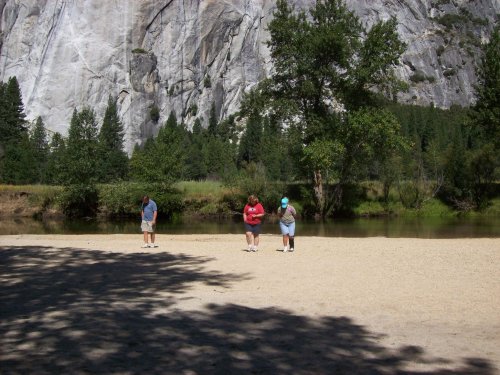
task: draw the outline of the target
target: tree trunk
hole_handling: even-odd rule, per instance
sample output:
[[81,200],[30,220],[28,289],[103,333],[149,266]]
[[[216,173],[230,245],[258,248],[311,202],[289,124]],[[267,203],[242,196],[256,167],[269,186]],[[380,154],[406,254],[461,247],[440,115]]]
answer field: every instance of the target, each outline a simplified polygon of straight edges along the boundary
[[315,170],[314,173],[314,195],[316,203],[316,215],[322,218],[323,218],[324,214],[324,201],[323,186],[323,182],[322,175],[320,170]]

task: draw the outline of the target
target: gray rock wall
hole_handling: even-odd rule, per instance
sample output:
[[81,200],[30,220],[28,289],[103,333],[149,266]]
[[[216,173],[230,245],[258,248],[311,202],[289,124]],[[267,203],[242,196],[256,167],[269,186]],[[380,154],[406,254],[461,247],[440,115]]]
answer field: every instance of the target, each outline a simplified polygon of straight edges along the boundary
[[[15,75],[19,80],[27,113],[30,118],[40,115],[49,129],[66,134],[73,108],[88,105],[94,108],[99,116],[103,115],[108,95],[118,96],[120,113],[126,129],[126,144],[128,150],[157,132],[172,110],[190,126],[196,117],[207,119],[211,106],[214,102],[220,119],[236,111],[243,93],[268,74],[271,68],[268,50],[265,45],[268,35],[266,28],[273,11],[275,0],[163,0],[129,0],[113,1],[91,0],[0,0],[0,80]],[[368,26],[379,20],[396,16],[399,22],[399,31],[408,48],[398,73],[402,78],[413,82],[409,92],[400,96],[400,101],[418,104],[431,104],[448,108],[451,104],[469,105],[473,99],[474,69],[478,59],[478,41],[486,40],[490,29],[476,20],[487,18],[492,23],[500,11],[500,0],[407,0],[349,0],[348,4]],[[435,20],[445,14],[463,14],[464,8],[475,22],[469,22],[468,26],[449,31]],[[149,112],[154,105],[160,109],[160,121],[156,123],[150,119]],[[294,0],[298,7],[307,7],[314,0]]]

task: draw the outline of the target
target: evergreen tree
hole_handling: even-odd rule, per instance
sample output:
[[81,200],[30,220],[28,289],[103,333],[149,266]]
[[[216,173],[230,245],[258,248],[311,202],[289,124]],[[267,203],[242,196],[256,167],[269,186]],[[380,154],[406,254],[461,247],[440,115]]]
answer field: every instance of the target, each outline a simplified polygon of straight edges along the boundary
[[15,77],[10,77],[7,83],[0,83],[0,181],[8,183],[28,183],[33,181],[33,154],[31,149],[27,132],[24,110],[21,94],[18,82]]
[[45,177],[47,182],[51,184],[59,185],[64,183],[65,179],[65,165],[66,147],[64,138],[62,137],[60,133],[56,132],[52,137],[49,147],[50,151],[48,157]]
[[191,134],[189,136],[189,142],[187,154],[186,177],[190,180],[200,180],[207,177],[207,170],[204,151],[205,149],[207,137],[206,136],[206,131],[202,128],[201,121],[197,118],[194,123]]
[[500,147],[500,26],[496,26],[488,44],[484,46],[484,56],[477,72],[479,82],[476,88],[477,94],[477,102],[474,108],[473,117],[474,124],[480,129],[480,135],[485,143],[493,142],[497,153]]
[[68,133],[65,161],[66,165],[66,173],[64,183],[66,185],[73,185],[77,184],[92,185],[98,181],[98,158],[97,154],[98,146],[98,129],[97,124],[93,110],[89,108],[85,108],[80,112],[74,110]]
[[212,137],[215,137],[217,133],[217,120],[215,103],[212,103],[211,109],[210,112],[209,121],[207,131],[208,129],[208,135]]
[[25,118],[24,107],[18,82],[16,77],[10,77],[7,83],[0,83],[0,139],[3,143],[4,147],[10,140],[15,142],[20,139],[21,134],[27,131]]
[[99,144],[98,152],[99,166],[99,173],[100,181],[107,182],[126,179],[128,171],[128,158],[123,149],[123,142],[124,133],[123,126],[118,116],[116,99],[112,99],[111,95],[108,99],[108,104],[105,113],[102,126],[100,130],[98,138]]
[[31,146],[35,161],[36,175],[35,180],[38,182],[46,182],[46,178],[45,178],[49,153],[49,146],[47,137],[47,133],[43,122],[41,118],[42,117],[38,117],[31,132],[30,136],[30,140]]
[[186,152],[184,145],[184,127],[178,124],[176,118],[175,113],[171,112],[165,125],[160,130],[156,139],[147,141],[143,150],[135,149],[130,162],[131,172],[133,178],[137,180],[141,180],[149,182],[168,183],[178,180],[184,175]]
[[2,162],[2,180],[4,183],[15,184],[28,184],[38,182],[37,179],[38,172],[36,168],[36,160],[33,153],[28,134],[24,131],[18,138],[16,142],[10,142],[5,148],[5,156]]
[[248,118],[244,134],[242,136],[240,142],[238,156],[239,164],[253,162],[257,163],[261,161],[262,153],[261,145],[262,141],[262,119],[258,111],[254,110],[252,114]]
[[63,184],[65,185],[62,202],[62,208],[64,213],[68,216],[82,217],[85,216],[93,216],[97,213],[98,201],[98,195],[96,185],[99,176],[98,169],[98,128],[93,109],[85,108],[80,112],[74,110],[70,125],[68,138],[64,160],[64,176]]
[[268,117],[263,119],[263,129],[261,145],[262,152],[261,159],[266,171],[268,179],[276,181],[277,180],[291,181],[294,177],[294,171],[292,170],[289,155],[289,150],[286,144],[281,130],[279,124]]

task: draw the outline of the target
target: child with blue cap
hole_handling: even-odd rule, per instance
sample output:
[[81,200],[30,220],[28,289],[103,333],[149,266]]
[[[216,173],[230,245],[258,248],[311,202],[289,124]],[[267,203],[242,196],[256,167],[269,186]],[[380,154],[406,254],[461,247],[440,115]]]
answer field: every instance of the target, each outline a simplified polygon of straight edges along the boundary
[[281,199],[281,205],[278,209],[278,215],[280,219],[279,223],[283,238],[283,252],[291,251],[292,253],[294,250],[295,220],[296,216],[296,211],[293,206],[289,204],[289,200],[286,196]]

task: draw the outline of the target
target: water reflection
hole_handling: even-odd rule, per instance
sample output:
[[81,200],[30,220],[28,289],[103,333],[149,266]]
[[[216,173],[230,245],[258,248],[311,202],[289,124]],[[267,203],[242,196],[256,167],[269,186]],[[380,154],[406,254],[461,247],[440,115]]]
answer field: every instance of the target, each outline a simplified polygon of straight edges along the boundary
[[[486,218],[398,218],[338,220],[323,222],[306,221],[302,220],[297,223],[297,234],[303,236],[342,237],[379,237],[444,238],[495,237],[500,237],[500,218],[494,217]],[[60,220],[54,221],[46,220],[22,219],[0,220],[0,235],[31,234],[129,234],[140,233],[140,222],[136,220],[108,221],[90,220]],[[172,222],[159,221],[156,233],[167,234],[243,234],[243,226],[241,222],[241,217],[233,219],[217,220],[179,220]],[[263,234],[280,234],[276,220],[269,220],[263,224]]]

